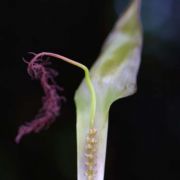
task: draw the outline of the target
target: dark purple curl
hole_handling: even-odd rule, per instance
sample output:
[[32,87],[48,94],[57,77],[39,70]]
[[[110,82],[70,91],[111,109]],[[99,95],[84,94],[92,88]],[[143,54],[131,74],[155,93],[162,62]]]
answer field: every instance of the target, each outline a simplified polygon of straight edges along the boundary
[[35,55],[33,59],[30,62],[26,62],[28,63],[28,70],[27,68],[28,73],[32,78],[33,79],[40,80],[41,85],[45,94],[42,99],[42,106],[38,113],[32,121],[26,123],[19,128],[18,133],[15,140],[18,144],[23,136],[33,132],[37,133],[54,122],[60,111],[62,102],[65,98],[61,96],[59,96],[58,92],[62,90],[61,89],[56,83],[54,79],[58,74],[56,71],[51,68],[46,67],[50,64],[48,61],[43,61],[43,59],[42,58]]

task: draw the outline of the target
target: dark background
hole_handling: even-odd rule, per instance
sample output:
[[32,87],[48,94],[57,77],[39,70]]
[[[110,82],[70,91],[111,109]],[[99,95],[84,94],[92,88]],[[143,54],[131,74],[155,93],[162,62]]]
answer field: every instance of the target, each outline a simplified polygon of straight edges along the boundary
[[[121,14],[127,6],[129,1],[123,0],[51,0],[32,0],[20,1],[1,0],[0,5],[0,88],[1,115],[0,122],[0,180],[37,180],[42,179],[47,180],[51,179],[56,180],[71,180],[76,179],[76,161],[75,106],[73,100],[74,93],[84,75],[78,69],[61,62],[53,61],[52,66],[60,72],[56,82],[65,88],[63,94],[68,99],[62,109],[61,115],[49,129],[38,134],[26,136],[18,146],[13,142],[19,125],[32,119],[41,105],[42,90],[39,83],[30,79],[26,71],[26,64],[22,62],[22,57],[29,58],[28,52],[36,52],[47,51],[59,53],[83,63],[90,67],[97,57],[103,42],[113,25],[119,14]],[[175,180],[180,179],[180,52],[180,0],[144,0],[142,6],[142,18],[144,29],[144,42],[141,65],[138,77],[138,92],[133,96],[119,100],[112,105],[110,112],[106,167],[105,180],[159,180],[164,179]]]

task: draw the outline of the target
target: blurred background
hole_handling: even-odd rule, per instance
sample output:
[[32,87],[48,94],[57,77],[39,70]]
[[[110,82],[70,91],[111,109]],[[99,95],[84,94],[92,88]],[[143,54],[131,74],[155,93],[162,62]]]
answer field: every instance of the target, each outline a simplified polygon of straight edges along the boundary
[[[17,145],[14,140],[19,125],[32,119],[41,106],[41,99],[43,92],[38,82],[31,80],[26,71],[26,64],[22,61],[22,57],[29,58],[28,52],[36,52],[47,51],[59,53],[83,63],[90,67],[98,56],[102,44],[117,18],[124,12],[130,1],[126,0],[35,0],[21,1],[1,0],[0,5],[0,54],[0,87],[1,91],[0,98],[1,103],[0,134],[0,180],[37,180],[41,179],[48,180],[76,180],[76,131],[75,126],[76,120],[75,107],[73,99],[74,93],[83,77],[83,72],[63,62],[53,61],[52,65],[59,73],[57,81],[64,89],[63,94],[68,100],[63,105],[60,117],[49,129],[37,134],[28,135]],[[180,51],[180,0],[143,0],[141,12],[144,31],[144,43],[142,55],[142,62],[138,77],[138,92],[133,96],[119,100],[112,105],[110,112],[106,167],[105,180],[159,180],[164,179],[175,180],[180,179]]]

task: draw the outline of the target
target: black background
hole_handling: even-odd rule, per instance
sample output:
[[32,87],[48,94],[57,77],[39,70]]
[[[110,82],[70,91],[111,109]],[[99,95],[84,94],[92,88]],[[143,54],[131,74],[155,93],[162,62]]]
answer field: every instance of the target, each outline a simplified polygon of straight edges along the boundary
[[[0,180],[36,180],[40,179],[67,180],[76,179],[76,161],[75,106],[73,100],[74,93],[83,77],[83,73],[78,69],[61,62],[54,61],[52,66],[58,70],[59,74],[57,81],[65,89],[63,93],[67,100],[62,109],[61,115],[49,129],[38,134],[26,136],[18,146],[13,142],[19,125],[32,119],[41,105],[42,90],[39,83],[30,79],[26,71],[26,64],[22,62],[22,57],[29,58],[28,52],[36,52],[47,51],[59,53],[83,63],[90,67],[98,55],[101,46],[117,17],[115,9],[121,14],[127,5],[128,1],[119,0],[119,3],[106,0],[42,0],[20,1],[1,0],[0,5],[0,84],[1,115],[0,130]],[[150,17],[154,23],[159,17],[153,10],[148,11],[150,2],[143,0],[142,15],[144,30],[144,42],[141,65],[138,77],[138,92],[133,96],[119,100],[112,105],[110,112],[106,167],[105,180],[119,179],[126,180],[157,180],[166,179],[173,180],[180,179],[180,56],[179,50],[180,44],[180,25],[179,16],[180,4],[178,0],[164,0],[159,6],[159,16],[164,17],[160,13],[167,4],[171,2],[171,11],[169,19],[161,26],[153,29],[149,27],[150,21],[146,19]]]

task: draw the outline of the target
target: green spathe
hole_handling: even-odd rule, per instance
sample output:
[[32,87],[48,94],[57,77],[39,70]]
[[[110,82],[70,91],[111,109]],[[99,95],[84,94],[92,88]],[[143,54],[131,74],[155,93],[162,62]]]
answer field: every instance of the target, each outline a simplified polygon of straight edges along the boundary
[[[127,10],[121,18],[117,22],[115,26],[104,44],[100,55],[91,69],[90,74],[93,85],[95,90],[96,96],[96,104],[97,102],[95,113],[94,125],[97,130],[97,141],[98,139],[97,148],[96,161],[97,165],[95,168],[96,174],[94,180],[104,180],[104,171],[106,151],[107,134],[108,126],[108,119],[109,109],[112,103],[116,100],[132,94],[136,91],[136,80],[140,62],[141,51],[142,47],[142,33],[140,19],[140,0],[133,0],[131,4]],[[90,94],[88,89],[84,80],[83,80],[75,95],[75,99],[77,111],[77,146],[78,168],[78,180],[87,180],[85,173],[86,169],[85,164],[85,139],[90,127],[89,119],[91,106]]]

